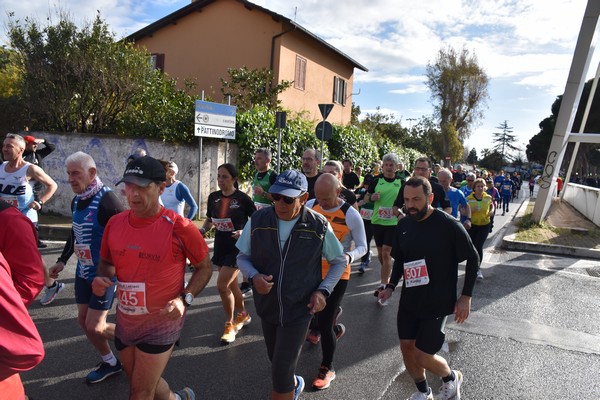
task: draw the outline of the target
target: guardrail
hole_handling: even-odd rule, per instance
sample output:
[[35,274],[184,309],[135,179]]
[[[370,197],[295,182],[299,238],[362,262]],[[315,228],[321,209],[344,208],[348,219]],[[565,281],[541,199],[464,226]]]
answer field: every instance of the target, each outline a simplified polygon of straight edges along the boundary
[[598,226],[600,226],[600,189],[583,185],[571,183],[567,183],[564,188],[563,200],[567,202],[588,219]]

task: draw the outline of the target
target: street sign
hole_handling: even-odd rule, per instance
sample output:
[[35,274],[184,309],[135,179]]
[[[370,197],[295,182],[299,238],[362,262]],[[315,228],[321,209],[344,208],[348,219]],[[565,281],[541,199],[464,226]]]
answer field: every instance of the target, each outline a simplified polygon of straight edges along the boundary
[[335,104],[319,104],[318,106],[321,114],[324,120],[326,120],[334,105]]
[[284,129],[286,126],[286,117],[287,113],[285,112],[276,112],[276,128],[280,129]]
[[318,124],[315,130],[317,138],[321,140],[330,140],[332,137],[333,133],[333,129],[332,124],[326,121],[323,121]]
[[218,103],[196,100],[195,115],[195,136],[216,138],[225,139],[235,139],[236,107]]

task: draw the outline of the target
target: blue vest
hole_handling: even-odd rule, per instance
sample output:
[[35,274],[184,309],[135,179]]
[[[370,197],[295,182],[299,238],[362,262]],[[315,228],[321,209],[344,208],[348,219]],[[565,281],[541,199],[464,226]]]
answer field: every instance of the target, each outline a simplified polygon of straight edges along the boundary
[[91,283],[95,276],[98,263],[100,259],[100,250],[104,229],[100,224],[98,220],[98,207],[103,195],[112,190],[104,185],[93,198],[90,204],[83,210],[77,210],[77,206],[79,199],[75,196],[73,212],[73,229],[75,240],[74,246],[76,254],[78,258],[76,273],[77,276],[86,280]]

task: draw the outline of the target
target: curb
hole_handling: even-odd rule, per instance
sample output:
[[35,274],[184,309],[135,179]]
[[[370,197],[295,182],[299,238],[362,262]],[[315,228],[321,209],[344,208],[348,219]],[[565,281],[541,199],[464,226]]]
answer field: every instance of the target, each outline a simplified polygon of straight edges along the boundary
[[559,245],[552,245],[541,243],[519,241],[515,240],[516,234],[516,227],[513,222],[516,218],[520,218],[524,215],[530,200],[527,200],[521,204],[520,208],[511,220],[510,226],[506,235],[503,237],[501,247],[506,250],[540,253],[557,255],[570,257],[596,259],[600,259],[600,250],[577,247],[570,247]]

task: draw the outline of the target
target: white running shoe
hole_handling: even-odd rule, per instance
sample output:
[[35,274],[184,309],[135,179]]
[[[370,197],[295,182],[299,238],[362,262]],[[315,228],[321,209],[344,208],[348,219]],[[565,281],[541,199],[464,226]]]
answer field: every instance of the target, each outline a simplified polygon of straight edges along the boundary
[[44,306],[50,304],[58,295],[64,288],[64,284],[60,282],[56,281],[55,282],[56,284],[52,287],[45,287],[41,298],[40,299],[40,304]]
[[407,400],[434,400],[434,398],[431,388],[427,394],[422,392],[418,391],[412,394]]
[[438,395],[436,400],[460,400],[460,388],[462,384],[463,380],[463,376],[461,372],[457,370],[454,370],[455,380],[443,383],[441,387]]

